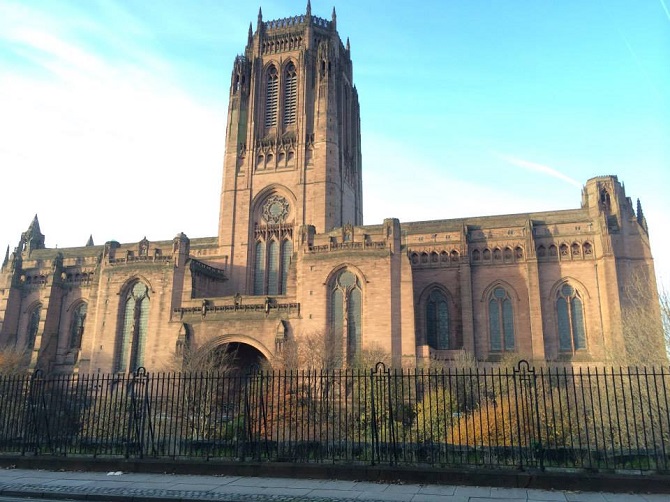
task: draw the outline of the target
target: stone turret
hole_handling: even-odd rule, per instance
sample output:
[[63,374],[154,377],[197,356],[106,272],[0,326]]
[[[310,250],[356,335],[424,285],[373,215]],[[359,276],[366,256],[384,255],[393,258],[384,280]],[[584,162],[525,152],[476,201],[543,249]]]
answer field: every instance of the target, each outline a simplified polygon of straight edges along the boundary
[[29,253],[33,250],[41,249],[45,249],[45,237],[41,232],[38,217],[36,214],[26,232],[22,232],[21,239],[19,246],[19,251],[25,251]]

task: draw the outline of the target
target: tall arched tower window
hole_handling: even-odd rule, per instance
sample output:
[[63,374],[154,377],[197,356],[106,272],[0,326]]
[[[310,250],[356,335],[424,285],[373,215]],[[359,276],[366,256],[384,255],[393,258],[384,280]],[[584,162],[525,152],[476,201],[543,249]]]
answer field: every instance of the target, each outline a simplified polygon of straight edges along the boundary
[[583,302],[578,291],[569,284],[564,284],[558,291],[556,303],[559,340],[559,349],[563,352],[570,352],[586,349],[586,339],[584,323],[584,311]]
[[434,289],[428,297],[426,305],[426,334],[427,344],[434,349],[442,350],[449,349],[449,316],[447,299],[443,293],[438,289]]
[[499,286],[494,288],[489,297],[488,305],[489,323],[490,350],[495,352],[515,350],[515,341],[513,311],[512,301],[507,291],[502,287]]
[[36,338],[38,332],[41,316],[42,305],[39,304],[33,308],[30,314],[28,324],[26,336],[26,351],[30,353],[34,349]]
[[273,65],[268,68],[266,75],[266,88],[265,111],[265,126],[269,128],[277,125],[278,95],[278,75],[276,67]]
[[285,70],[284,77],[284,101],[283,105],[284,115],[283,122],[284,126],[295,124],[296,120],[297,90],[297,73],[295,65],[290,61]]
[[144,351],[146,339],[149,308],[149,289],[143,282],[136,282],[126,293],[121,307],[122,311],[122,320],[117,340],[114,369],[118,372],[134,371],[144,364]]
[[87,312],[87,303],[82,302],[74,309],[71,320],[70,327],[70,349],[79,349],[81,346]]
[[329,315],[331,340],[337,360],[345,360],[348,365],[352,365],[360,352],[362,333],[362,294],[360,282],[357,276],[349,270],[342,270],[331,283],[330,290]]

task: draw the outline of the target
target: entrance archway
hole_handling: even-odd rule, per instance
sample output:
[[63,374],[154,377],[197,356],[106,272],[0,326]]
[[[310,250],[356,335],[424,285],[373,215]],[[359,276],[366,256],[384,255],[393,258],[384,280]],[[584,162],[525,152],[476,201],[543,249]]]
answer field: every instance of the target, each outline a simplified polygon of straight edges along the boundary
[[219,367],[221,371],[246,372],[253,368],[261,368],[267,366],[269,363],[266,357],[257,349],[247,344],[239,342],[230,342],[226,343],[222,343],[211,350],[213,364]]
[[232,371],[246,373],[255,367],[260,369],[271,367],[273,355],[264,345],[257,340],[246,335],[228,334],[211,339],[197,349],[190,360],[197,365],[201,365],[201,368],[194,368],[195,371],[204,371],[223,372]]

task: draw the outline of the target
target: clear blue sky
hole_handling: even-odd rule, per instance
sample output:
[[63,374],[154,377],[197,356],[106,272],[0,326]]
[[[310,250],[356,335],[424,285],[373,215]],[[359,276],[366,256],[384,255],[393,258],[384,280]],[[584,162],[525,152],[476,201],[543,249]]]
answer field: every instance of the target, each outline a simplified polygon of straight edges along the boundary
[[[365,223],[376,223],[389,216],[405,221],[571,208],[580,206],[580,188],[589,177],[617,173],[632,200],[640,198],[649,223],[658,276],[670,287],[670,237],[665,221],[670,212],[670,17],[667,0],[457,0],[402,2],[345,0],[336,3],[338,30],[343,39],[350,38],[362,118]],[[91,232],[97,244],[112,239],[126,242],[167,239],[182,231],[192,237],[216,235],[229,78],[234,56],[244,50],[249,22],[255,25],[259,4],[225,0],[120,0],[113,2],[89,0],[0,0],[0,246],[14,246],[36,212],[50,247],[83,246]],[[265,20],[304,13],[306,1],[262,2]],[[314,15],[330,19],[333,4],[313,1]]]

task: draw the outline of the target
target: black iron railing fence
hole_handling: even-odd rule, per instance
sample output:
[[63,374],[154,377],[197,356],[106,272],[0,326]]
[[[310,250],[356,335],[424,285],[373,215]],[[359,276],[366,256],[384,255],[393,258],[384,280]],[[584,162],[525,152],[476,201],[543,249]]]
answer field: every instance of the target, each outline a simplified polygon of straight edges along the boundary
[[16,454],[141,458],[192,458],[236,460],[409,465],[506,467],[527,468],[563,467],[670,472],[669,373],[666,368],[534,369],[523,361],[510,370],[390,370],[380,363],[373,370],[289,371],[253,371],[247,374],[190,374],[148,373],[141,369],[132,375],[6,376],[0,376],[0,452]]

